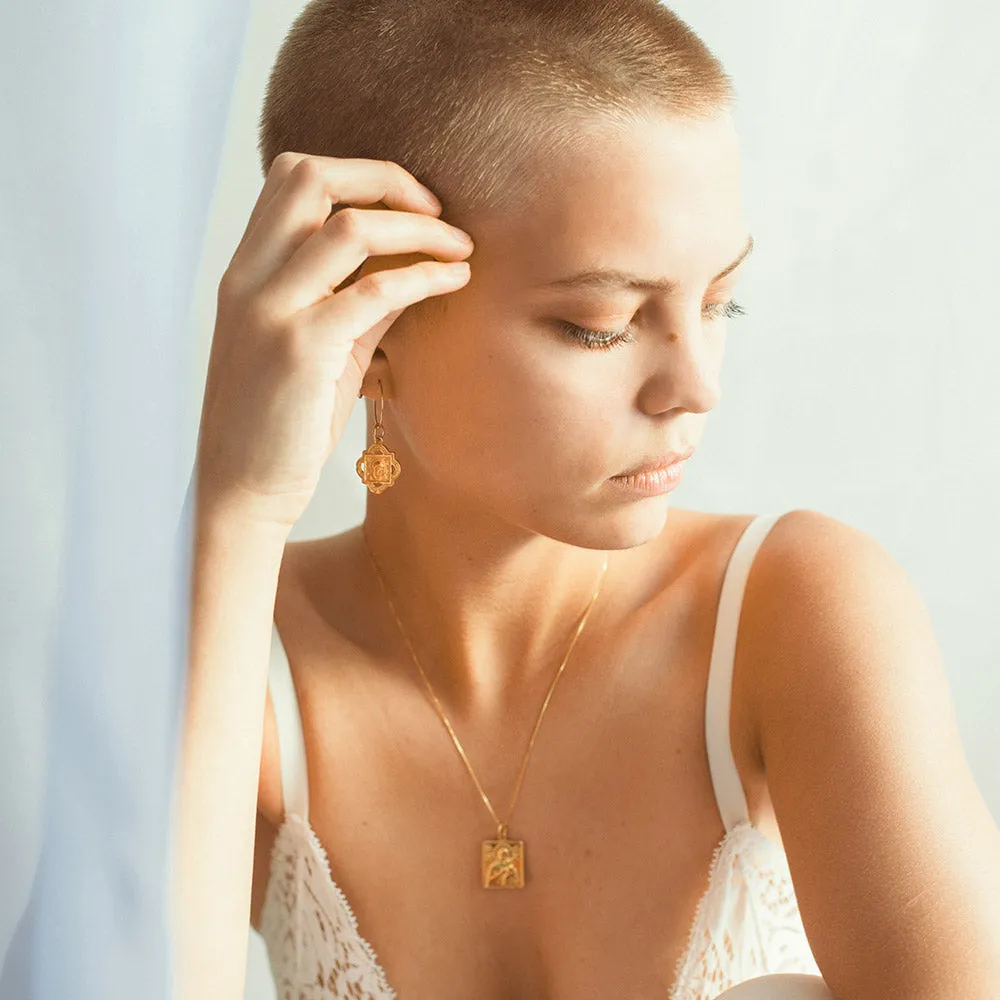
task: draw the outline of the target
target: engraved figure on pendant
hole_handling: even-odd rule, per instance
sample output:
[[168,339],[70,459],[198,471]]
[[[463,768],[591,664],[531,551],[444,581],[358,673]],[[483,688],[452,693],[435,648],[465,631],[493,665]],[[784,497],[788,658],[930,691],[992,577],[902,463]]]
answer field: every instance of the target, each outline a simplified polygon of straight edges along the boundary
[[484,842],[483,860],[484,888],[519,888],[524,886],[523,867],[523,851],[520,843],[501,840]]
[[356,472],[368,488],[370,492],[378,494],[394,484],[400,473],[400,464],[396,459],[394,453],[385,447],[378,437],[356,462]]

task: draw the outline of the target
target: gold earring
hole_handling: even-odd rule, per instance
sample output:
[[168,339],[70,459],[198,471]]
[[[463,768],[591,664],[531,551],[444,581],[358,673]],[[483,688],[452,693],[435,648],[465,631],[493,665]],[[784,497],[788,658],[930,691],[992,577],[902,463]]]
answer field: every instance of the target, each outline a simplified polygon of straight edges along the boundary
[[379,494],[394,484],[402,469],[394,453],[383,445],[384,427],[381,420],[384,409],[384,398],[381,381],[379,379],[380,400],[375,407],[374,442],[364,451],[356,464],[356,472],[371,493]]

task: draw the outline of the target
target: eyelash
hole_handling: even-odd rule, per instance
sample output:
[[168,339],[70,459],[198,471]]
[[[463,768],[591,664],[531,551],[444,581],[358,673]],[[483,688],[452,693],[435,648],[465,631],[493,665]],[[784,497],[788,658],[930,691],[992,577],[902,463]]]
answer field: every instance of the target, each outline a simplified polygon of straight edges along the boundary
[[[627,331],[604,331],[591,329],[567,322],[560,323],[566,333],[589,349],[600,350],[608,350],[620,344],[634,342],[634,337]],[[731,318],[746,314],[746,310],[734,300],[729,300],[723,303],[711,303],[707,305],[706,309],[721,307],[720,311],[714,315],[708,315],[708,319],[715,319],[720,317]]]

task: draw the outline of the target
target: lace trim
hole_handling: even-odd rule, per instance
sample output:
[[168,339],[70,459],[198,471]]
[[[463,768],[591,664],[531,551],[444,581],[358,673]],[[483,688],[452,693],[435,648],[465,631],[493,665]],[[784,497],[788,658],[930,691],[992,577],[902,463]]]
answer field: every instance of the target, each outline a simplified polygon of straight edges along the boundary
[[781,847],[747,819],[735,823],[713,850],[707,881],[690,926],[686,945],[676,964],[668,1000],[709,1000],[727,989],[756,976],[774,973],[802,973],[822,977],[803,929],[786,857]]
[[[674,980],[667,995],[668,1000],[707,1000],[750,976],[783,971],[821,975],[805,939],[783,850],[748,820],[740,820],[723,837],[713,850],[705,887],[689,927],[686,944],[674,967]],[[259,924],[278,976],[292,975],[288,967],[293,958],[320,962],[313,985],[322,992],[315,994],[308,983],[290,982],[283,983],[297,992],[278,995],[284,1000],[307,1000],[349,996],[375,1000],[398,1000],[371,944],[359,931],[357,918],[343,890],[333,878],[327,853],[309,823],[295,814],[288,814],[278,831],[271,853],[271,870]],[[334,952],[303,935],[301,923],[290,928],[282,920],[301,909],[301,892],[308,891],[332,927],[319,927],[325,943],[329,944],[328,930],[333,933]],[[353,979],[345,982],[349,992],[334,992],[323,967],[328,958],[340,974],[361,975],[368,987]],[[314,878],[322,880],[323,891],[332,890],[340,921],[315,897],[319,887],[308,883]],[[319,867],[315,873],[306,855],[307,880],[295,863],[302,858],[304,845]],[[291,899],[280,899],[282,890],[291,891]],[[288,913],[277,912],[280,903]]]
[[275,890],[277,883],[275,876],[282,851],[293,825],[297,826],[320,864],[325,883],[332,891],[355,937],[371,967],[370,971],[375,978],[378,986],[385,994],[387,1000],[397,1000],[397,994],[390,985],[385,971],[378,960],[374,947],[360,932],[357,918],[350,903],[342,889],[333,877],[326,851],[310,824],[297,814],[288,813],[280,826],[271,850],[269,880],[261,913],[260,923],[262,929],[267,926],[270,911],[277,902]]
[[685,946],[675,964],[673,982],[667,1000],[676,1000],[683,985],[681,977],[689,963],[697,943],[697,938],[704,923],[705,915],[723,851],[727,849],[731,841],[746,828],[757,830],[748,820],[740,820],[726,832],[713,850],[707,876],[707,884],[700,897],[692,920],[690,924]]

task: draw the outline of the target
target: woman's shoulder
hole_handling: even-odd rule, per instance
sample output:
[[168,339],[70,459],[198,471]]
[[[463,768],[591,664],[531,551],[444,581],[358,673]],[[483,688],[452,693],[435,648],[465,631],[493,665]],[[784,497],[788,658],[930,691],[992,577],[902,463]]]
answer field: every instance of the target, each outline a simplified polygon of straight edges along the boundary
[[[873,536],[825,512],[807,508],[791,508],[784,511],[771,513],[721,513],[682,509],[671,509],[672,532],[665,539],[668,546],[693,558],[717,548],[730,554],[750,524],[760,517],[772,522],[759,543],[759,552],[752,561],[755,571],[758,563],[767,563],[767,573],[790,570],[819,572],[832,553],[839,553],[850,559],[880,551],[884,557],[888,555]],[[761,570],[756,576],[766,575]]]
[[[915,597],[915,588],[897,560],[875,536],[828,513],[810,508],[793,508],[773,514],[711,513],[687,510],[671,511],[671,517],[677,514],[672,546],[692,567],[702,567],[707,578],[725,573],[738,543],[753,521],[766,518],[765,530],[756,538],[745,581],[742,603],[741,632],[754,632],[761,642],[769,643],[777,637],[771,624],[779,619],[786,638],[795,628],[807,644],[815,626],[814,616],[819,606],[835,606],[840,614],[871,606],[865,591],[902,587]],[[773,659],[773,648],[764,649],[765,658]]]

